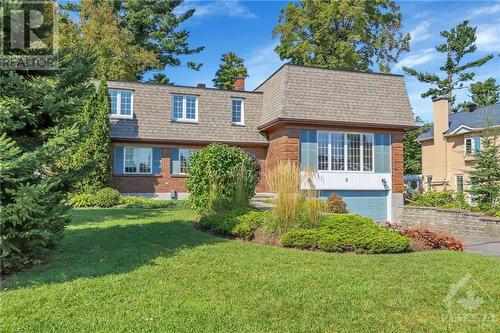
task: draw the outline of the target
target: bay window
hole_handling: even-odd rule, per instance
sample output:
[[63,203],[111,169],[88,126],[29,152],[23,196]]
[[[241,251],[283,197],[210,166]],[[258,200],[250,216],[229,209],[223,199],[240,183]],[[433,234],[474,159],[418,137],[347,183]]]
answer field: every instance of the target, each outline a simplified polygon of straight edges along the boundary
[[152,174],[152,160],[153,156],[152,152],[152,148],[146,148],[124,147],[124,173],[129,174]]
[[373,161],[374,157],[374,139],[373,134],[347,133],[319,131],[317,140],[318,144],[318,154],[317,158],[318,164],[317,166],[319,171],[338,171],[371,172],[375,169]]

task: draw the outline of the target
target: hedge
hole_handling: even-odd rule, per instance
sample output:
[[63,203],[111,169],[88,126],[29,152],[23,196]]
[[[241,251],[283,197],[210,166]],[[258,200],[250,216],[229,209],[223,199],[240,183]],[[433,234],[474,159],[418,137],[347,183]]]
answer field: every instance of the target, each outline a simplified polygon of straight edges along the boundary
[[291,247],[305,249],[318,249],[329,252],[347,252],[352,251],[360,253],[397,253],[405,251],[409,248],[410,239],[401,235],[396,231],[380,227],[368,218],[353,214],[335,214],[325,217],[322,221],[322,227],[311,229],[292,230],[282,236],[281,243],[286,247]]
[[242,238],[248,240],[253,239],[255,230],[264,223],[271,218],[271,213],[259,211],[249,208],[239,208],[229,211],[225,211],[210,215],[202,216],[198,224],[202,229],[215,231],[220,234],[225,235]]

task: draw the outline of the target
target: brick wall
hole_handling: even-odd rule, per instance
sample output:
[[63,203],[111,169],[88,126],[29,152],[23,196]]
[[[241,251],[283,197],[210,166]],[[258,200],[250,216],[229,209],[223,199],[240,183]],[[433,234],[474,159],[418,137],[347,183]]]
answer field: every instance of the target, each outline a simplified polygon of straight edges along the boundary
[[403,144],[403,133],[400,133],[391,135],[392,149],[392,187],[393,193],[404,193],[404,182],[403,178],[404,172],[404,167]]
[[269,170],[274,167],[278,161],[283,160],[290,160],[295,162],[300,163],[300,153],[299,130],[292,128],[282,128],[275,131],[269,132],[269,143],[266,163]]
[[[141,147],[159,147],[163,148],[162,163],[161,161],[162,170],[160,175],[134,175],[112,174],[112,184],[117,190],[123,193],[169,193],[174,190],[180,193],[187,192],[186,182],[188,177],[185,175],[172,175],[170,168],[171,161],[170,158],[170,148],[190,148],[199,149],[203,146],[185,146],[162,145],[154,144],[156,145],[139,144],[115,143],[114,145]],[[251,152],[255,155],[261,166],[261,179],[256,188],[257,192],[267,192],[265,178],[267,151],[265,147],[241,147],[246,151]]]
[[403,206],[401,211],[400,222],[403,226],[411,228],[426,228],[435,231],[445,231],[457,237],[488,238],[500,239],[500,218],[485,216],[481,214],[428,207]]

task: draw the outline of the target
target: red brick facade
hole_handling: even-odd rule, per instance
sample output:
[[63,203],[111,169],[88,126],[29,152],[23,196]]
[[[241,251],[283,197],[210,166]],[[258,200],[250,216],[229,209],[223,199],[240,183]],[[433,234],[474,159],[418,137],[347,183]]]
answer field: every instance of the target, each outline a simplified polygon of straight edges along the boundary
[[[163,154],[161,164],[161,175],[135,175],[115,174],[113,171],[112,182],[114,187],[123,193],[169,193],[175,190],[179,193],[187,192],[186,183],[188,177],[185,175],[171,175],[171,169],[170,148],[186,148],[199,149],[203,147],[198,145],[184,145],[180,146],[151,144],[121,143],[113,143],[113,146],[117,145],[135,147],[159,147],[163,148]],[[257,184],[256,192],[266,192],[265,180],[266,154],[267,148],[263,147],[241,147],[246,151],[253,153],[259,161],[261,168],[261,181]]]
[[398,133],[396,134],[392,134],[391,138],[392,146],[391,152],[392,156],[392,189],[393,193],[404,193],[404,182],[403,178],[404,174],[404,166],[403,143],[403,133]]
[[[127,193],[169,193],[174,190],[179,193],[187,192],[186,184],[187,176],[171,175],[170,160],[170,148],[201,148],[204,146],[196,145],[170,145],[148,144],[126,143],[113,143],[115,145],[141,147],[163,147],[162,166],[162,170],[161,175],[113,175],[112,180],[114,185],[120,192]],[[246,151],[254,153],[261,166],[261,179],[256,189],[256,192],[268,192],[266,181],[266,171],[271,168],[280,160],[291,160],[300,163],[300,146],[299,135],[300,129],[291,127],[280,127],[282,128],[268,131],[269,146],[242,147]],[[392,189],[394,193],[404,193],[403,178],[404,171],[403,158],[403,131],[392,132]],[[339,130],[340,128],[329,128],[329,130]],[[351,128],[351,131],[361,130]]]

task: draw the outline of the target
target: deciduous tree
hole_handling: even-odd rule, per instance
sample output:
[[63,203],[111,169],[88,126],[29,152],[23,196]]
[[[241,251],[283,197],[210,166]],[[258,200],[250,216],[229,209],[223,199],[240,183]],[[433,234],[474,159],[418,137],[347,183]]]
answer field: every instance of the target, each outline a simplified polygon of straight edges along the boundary
[[316,66],[339,69],[370,71],[375,63],[381,72],[389,72],[391,64],[396,62],[401,53],[409,50],[410,35],[401,32],[402,25],[399,7],[394,0],[341,0],[335,1],[303,0],[296,3],[292,3],[282,10],[279,19],[279,23],[273,31],[273,35],[281,39],[276,51],[282,60],[287,60],[295,64]]

